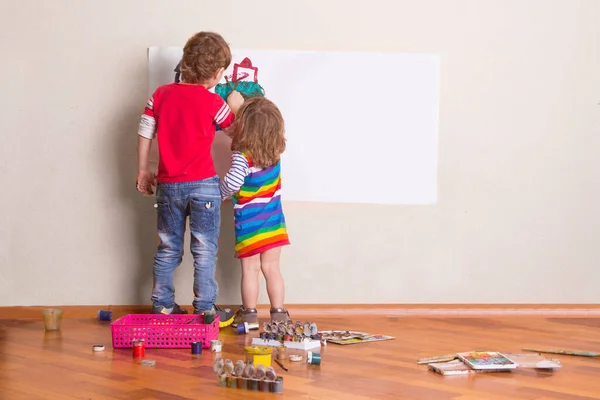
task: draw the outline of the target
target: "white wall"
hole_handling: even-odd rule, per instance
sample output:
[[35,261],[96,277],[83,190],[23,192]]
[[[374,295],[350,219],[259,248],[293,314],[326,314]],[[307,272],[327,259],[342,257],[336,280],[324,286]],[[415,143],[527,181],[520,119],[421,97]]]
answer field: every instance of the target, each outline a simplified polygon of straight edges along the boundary
[[[148,304],[152,281],[152,260],[156,243],[153,201],[139,196],[134,189],[136,128],[147,93],[147,46],[180,46],[197,30],[219,30],[234,47],[437,53],[442,57],[440,129],[439,202],[434,206],[367,206],[285,203],[292,245],[284,251],[283,269],[287,282],[287,303],[546,303],[599,303],[600,172],[600,2],[593,0],[446,0],[298,1],[261,1],[244,8],[241,1],[157,0],[57,1],[1,0],[0,5],[0,135],[0,187],[0,305],[79,304]],[[230,203],[223,212],[222,243],[218,271],[221,303],[239,303],[239,266],[232,256],[233,238]],[[188,255],[177,273],[178,303],[191,304],[191,261]],[[383,88],[390,71],[380,70],[357,84]]]

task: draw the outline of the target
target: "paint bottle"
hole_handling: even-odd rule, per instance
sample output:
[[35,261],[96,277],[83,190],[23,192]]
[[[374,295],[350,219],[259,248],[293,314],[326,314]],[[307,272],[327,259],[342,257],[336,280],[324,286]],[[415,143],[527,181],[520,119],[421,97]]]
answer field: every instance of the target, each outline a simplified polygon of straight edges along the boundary
[[275,381],[270,382],[270,392],[273,393],[279,393],[279,394],[283,392],[283,378],[281,377],[277,377]]
[[112,321],[112,311],[99,310],[98,313],[98,320],[103,321]]
[[244,324],[238,324],[237,326],[237,330],[238,334],[245,334],[249,332],[249,326],[247,322],[242,323]]
[[270,392],[270,385],[268,380],[262,379],[259,382],[259,391],[264,392]]
[[138,339],[133,341],[133,358],[137,359],[144,358],[145,356],[145,343],[143,339]]
[[245,378],[241,377],[237,377],[237,388],[240,389],[247,389],[248,387],[247,382],[248,384],[248,380]]
[[219,340],[211,340],[210,345],[211,352],[220,353],[222,350],[222,342]]
[[212,324],[214,321],[216,313],[213,311],[209,311],[211,312],[206,312],[202,315],[204,315],[204,324]]
[[256,391],[259,390],[259,381],[258,379],[250,378],[252,379],[248,379],[248,383],[247,386],[248,390],[252,391]]
[[226,380],[226,384],[228,388],[237,388],[237,377],[233,376],[227,376]]
[[308,352],[307,357],[307,364],[312,365],[320,365],[321,363],[321,355],[318,353],[316,353]]
[[196,358],[202,354],[202,342],[192,342],[191,345],[191,354]]
[[280,360],[286,360],[287,358],[287,350],[285,346],[279,346],[277,350],[277,359]]

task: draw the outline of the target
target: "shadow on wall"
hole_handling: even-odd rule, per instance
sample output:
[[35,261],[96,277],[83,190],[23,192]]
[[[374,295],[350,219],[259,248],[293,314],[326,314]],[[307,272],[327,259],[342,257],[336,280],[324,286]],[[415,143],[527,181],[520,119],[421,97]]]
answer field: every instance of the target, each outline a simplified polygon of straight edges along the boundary
[[[121,289],[131,293],[128,297],[133,304],[151,304],[151,292],[153,284],[152,268],[157,245],[155,198],[142,196],[135,188],[135,180],[137,172],[137,131],[144,101],[128,106],[121,116],[115,132],[111,158],[116,158],[115,163],[118,186],[117,190],[119,202],[130,208],[127,213],[131,218],[121,222],[131,225],[122,229],[130,234],[131,238],[124,238],[131,246],[130,264],[121,265],[129,271],[126,281],[132,287],[125,287]],[[237,304],[240,300],[240,291],[241,269],[238,261],[234,256],[234,246],[235,242],[233,220],[233,213],[231,201],[225,201],[222,206],[221,227],[216,275],[219,285],[219,295],[217,300],[219,304]],[[213,149],[215,164],[221,178],[230,166],[230,140],[221,132],[217,132]],[[186,284],[183,288],[176,278],[176,298],[191,298],[193,272],[182,279]],[[193,271],[193,260],[189,247],[189,238],[190,232],[187,224],[183,263],[187,264],[184,272]],[[157,160],[158,156],[154,145],[151,160]],[[157,162],[151,164],[153,170],[157,171]],[[187,305],[188,301],[182,301],[182,305]],[[180,271],[175,272],[176,277]]]
[[[218,260],[216,274],[217,280],[219,283],[219,290],[218,303],[228,305],[237,304],[241,304],[241,293],[240,289],[241,279],[241,267],[239,261],[235,257],[235,237],[233,213],[233,207],[230,199],[222,202],[221,221],[221,228],[219,242]],[[218,174],[222,179],[229,169],[231,162],[231,139],[225,135],[222,131],[217,131],[212,149],[212,154],[216,170]]]
[[216,276],[219,283],[219,295],[217,300],[219,304],[234,305],[241,304],[241,268],[239,260],[235,258],[235,238],[233,214],[233,209],[231,200],[223,201],[221,215],[221,231],[219,241],[218,263],[217,264]]
[[[129,273],[123,274],[124,280],[131,287],[123,287],[122,290],[130,290],[128,300],[133,304],[151,304],[151,291],[153,282],[152,269],[154,256],[158,242],[156,231],[156,213],[154,207],[155,199],[151,197],[144,197],[136,190],[135,181],[137,174],[137,131],[141,115],[143,104],[138,102],[126,108],[115,130],[113,152],[115,160],[119,202],[127,207],[126,214],[130,217],[121,223],[130,225],[123,228],[125,243],[131,243],[130,250],[131,254],[127,259],[129,263],[125,262],[121,267],[127,269]],[[132,237],[126,237],[127,233]]]

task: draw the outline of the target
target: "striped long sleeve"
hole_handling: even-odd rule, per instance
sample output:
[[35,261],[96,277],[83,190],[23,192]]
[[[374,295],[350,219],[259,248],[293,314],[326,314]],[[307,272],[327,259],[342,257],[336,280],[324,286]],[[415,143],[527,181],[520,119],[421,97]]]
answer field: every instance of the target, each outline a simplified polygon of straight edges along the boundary
[[228,104],[221,99],[218,95],[215,95],[216,104],[215,105],[215,110],[214,123],[222,129],[229,127],[233,122],[235,117],[230,108]]
[[156,122],[154,112],[154,101],[153,97],[150,97],[147,102],[142,115],[138,130],[139,135],[151,140],[156,137]]
[[249,167],[248,162],[241,152],[233,152],[232,157],[231,166],[228,172],[221,181],[220,188],[222,199],[225,199],[238,192],[243,185],[245,179],[249,172]]

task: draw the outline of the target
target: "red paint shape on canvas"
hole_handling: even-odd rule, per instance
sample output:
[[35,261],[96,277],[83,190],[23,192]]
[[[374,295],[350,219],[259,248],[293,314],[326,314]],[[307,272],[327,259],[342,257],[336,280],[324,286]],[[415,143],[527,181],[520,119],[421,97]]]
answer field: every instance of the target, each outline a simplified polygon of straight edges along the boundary
[[[258,68],[253,66],[251,60],[246,56],[240,63],[234,64],[233,71],[232,81],[235,82],[245,78],[249,76],[249,73],[241,71],[238,75],[238,69],[240,68],[253,71],[253,81],[258,84]],[[247,74],[245,76],[239,77],[243,74]]]

